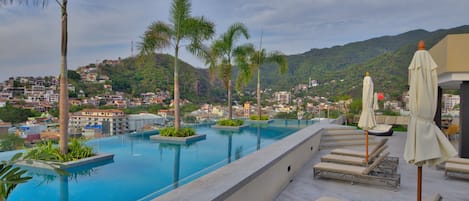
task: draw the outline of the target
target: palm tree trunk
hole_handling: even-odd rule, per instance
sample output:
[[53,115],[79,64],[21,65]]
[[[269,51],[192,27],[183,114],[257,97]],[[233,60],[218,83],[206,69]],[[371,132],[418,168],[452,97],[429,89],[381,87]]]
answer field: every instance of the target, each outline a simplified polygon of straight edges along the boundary
[[229,79],[228,84],[228,106],[229,114],[228,119],[230,119],[231,121],[232,117],[232,102],[231,100],[232,96],[231,91],[232,85],[231,87],[232,83],[232,81],[233,80]]
[[179,47],[177,44],[175,48],[174,73],[174,109],[175,115],[174,126],[176,130],[179,130],[180,126],[180,110],[179,105],[180,99],[179,101],[180,96],[179,91],[178,72],[178,55]]
[[59,113],[60,125],[60,142],[59,140],[60,148],[60,153],[64,154],[68,153],[68,121],[69,123],[68,99],[67,66],[67,43],[68,39],[67,22],[67,0],[63,0],[61,5],[62,15],[62,25],[61,48],[61,64],[60,87]]
[[260,65],[258,68],[257,76],[258,74],[257,81],[257,98],[258,112],[259,120],[261,120],[261,113],[262,115],[261,107],[262,109],[261,105],[261,101],[260,86]]

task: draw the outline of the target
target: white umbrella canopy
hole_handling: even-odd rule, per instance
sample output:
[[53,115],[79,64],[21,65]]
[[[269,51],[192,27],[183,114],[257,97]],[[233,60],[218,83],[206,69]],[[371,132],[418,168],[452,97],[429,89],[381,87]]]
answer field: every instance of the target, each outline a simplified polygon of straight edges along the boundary
[[375,127],[376,123],[375,116],[373,110],[373,82],[371,78],[368,74],[368,71],[365,76],[363,82],[362,104],[362,110],[358,124],[358,128],[359,127],[365,130],[368,130],[374,127]]
[[357,126],[365,130],[366,130],[366,155],[365,160],[368,161],[368,130],[376,126],[376,122],[374,113],[373,108],[373,91],[374,89],[373,82],[367,71],[363,81],[362,106],[362,110],[360,118]]
[[404,158],[409,164],[413,164],[418,166],[427,165],[433,166],[445,161],[449,158],[457,155],[457,152],[442,132],[436,125],[433,119],[436,112],[437,102],[437,74],[436,70],[437,66],[428,51],[424,50],[424,45],[422,41],[414,55],[409,67],[409,98],[410,118],[408,126],[407,137],[404,153]]
[[379,110],[378,100],[378,96],[377,92],[374,93],[373,106],[373,110]]

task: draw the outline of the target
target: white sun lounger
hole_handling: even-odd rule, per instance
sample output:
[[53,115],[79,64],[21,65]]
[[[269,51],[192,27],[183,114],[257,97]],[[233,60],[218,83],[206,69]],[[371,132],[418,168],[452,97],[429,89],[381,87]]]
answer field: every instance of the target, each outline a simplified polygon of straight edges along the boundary
[[315,201],[342,201],[336,198],[330,197],[326,197],[324,196],[319,198]]
[[[338,149],[335,149],[331,151],[332,154],[343,155],[359,157],[361,157],[365,158],[366,153],[364,152],[366,151],[362,151],[351,149],[347,149],[342,148]],[[369,150],[369,155],[370,155],[379,150],[380,148],[381,147],[385,145],[388,139],[387,138],[383,138],[375,147],[370,151]]]
[[433,196],[424,198],[423,201],[441,201],[443,200],[442,196],[438,193],[434,194]]
[[326,162],[320,162],[313,166],[313,173],[315,177],[319,176],[322,177],[348,181],[361,183],[390,186],[397,189],[400,185],[400,174],[391,174],[383,173],[375,171],[375,170],[379,165],[389,154],[389,152],[386,152],[376,159],[371,165],[367,166],[359,166],[342,164]]
[[469,159],[464,158],[460,158],[454,157],[456,158],[451,158],[446,161],[445,166],[445,175],[448,176],[457,177],[467,179],[469,179]]
[[[321,157],[321,161],[324,162],[329,162],[343,164],[362,166],[366,166],[372,163],[387,147],[387,145],[384,145],[374,152],[369,156],[368,163],[364,157],[360,157],[343,155],[334,154],[330,153],[325,155]],[[384,172],[388,173],[393,174],[397,173],[398,165],[398,158],[396,161],[395,157],[385,157],[385,159],[381,162],[377,168],[378,173],[379,172]]]

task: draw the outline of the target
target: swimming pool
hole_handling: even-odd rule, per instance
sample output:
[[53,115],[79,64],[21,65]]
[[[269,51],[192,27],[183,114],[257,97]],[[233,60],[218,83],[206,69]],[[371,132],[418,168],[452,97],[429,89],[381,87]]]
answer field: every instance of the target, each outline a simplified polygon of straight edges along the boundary
[[88,142],[97,152],[106,153],[115,153],[114,160],[86,167],[74,169],[70,176],[61,176],[49,171],[40,171],[36,169],[30,169],[29,173],[34,177],[28,183],[19,185],[12,193],[8,200],[68,200],[72,201],[79,200],[150,200],[177,187],[193,180],[276,141],[297,131],[301,126],[296,127],[295,122],[283,125],[281,120],[270,126],[260,126],[252,125],[237,132],[211,129],[207,126],[197,127],[197,133],[207,134],[206,139],[189,145],[175,145],[159,143],[149,140],[149,135],[124,135],[98,139]]

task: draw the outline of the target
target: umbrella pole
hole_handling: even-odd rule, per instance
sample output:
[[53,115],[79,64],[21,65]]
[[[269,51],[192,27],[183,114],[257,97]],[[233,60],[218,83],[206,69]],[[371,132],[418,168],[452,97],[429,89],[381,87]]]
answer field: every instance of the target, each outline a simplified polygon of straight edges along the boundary
[[366,160],[365,160],[368,165],[368,130],[366,130]]
[[422,187],[422,167],[420,166],[418,166],[418,174],[417,189],[417,201],[421,201]]

